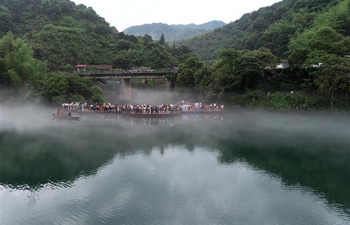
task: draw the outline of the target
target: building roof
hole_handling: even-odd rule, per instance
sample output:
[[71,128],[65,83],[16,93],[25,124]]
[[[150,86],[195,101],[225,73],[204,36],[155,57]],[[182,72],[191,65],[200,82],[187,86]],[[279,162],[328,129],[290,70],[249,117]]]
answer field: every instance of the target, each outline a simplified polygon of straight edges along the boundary
[[101,69],[110,70],[112,69],[112,65],[88,65],[82,64],[78,64],[77,63],[76,68],[92,68]]

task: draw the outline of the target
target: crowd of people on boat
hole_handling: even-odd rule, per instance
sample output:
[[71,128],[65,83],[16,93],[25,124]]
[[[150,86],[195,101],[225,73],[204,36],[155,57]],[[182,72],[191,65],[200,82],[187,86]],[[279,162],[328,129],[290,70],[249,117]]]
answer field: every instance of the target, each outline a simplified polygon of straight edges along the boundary
[[193,103],[182,101],[172,104],[161,104],[157,105],[147,104],[116,104],[106,103],[100,104],[96,103],[88,104],[85,100],[85,102],[81,104],[77,103],[63,103],[61,108],[65,110],[96,111],[112,111],[124,113],[134,113],[147,114],[170,113],[177,113],[183,111],[206,110],[211,110],[209,111],[218,110],[224,110],[224,105],[222,104],[220,105],[216,103],[205,104],[198,102],[191,102]]
[[62,109],[65,110],[78,110],[80,106],[80,103],[76,102],[75,103],[73,102],[69,103],[62,103]]
[[216,103],[205,104],[199,103],[201,102],[197,103],[193,102],[193,103],[181,101],[179,105],[180,105],[180,107],[181,111],[196,110],[211,110],[209,111],[218,110],[224,110],[224,105],[222,104],[220,105]]

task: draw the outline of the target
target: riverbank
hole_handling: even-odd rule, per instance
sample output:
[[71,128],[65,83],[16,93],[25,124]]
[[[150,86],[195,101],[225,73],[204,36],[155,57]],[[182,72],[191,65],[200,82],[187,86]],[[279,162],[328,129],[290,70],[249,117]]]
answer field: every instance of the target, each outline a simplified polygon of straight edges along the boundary
[[319,111],[341,111],[350,112],[350,98],[343,97],[339,97],[332,99],[330,97],[318,95],[314,95],[309,93],[301,92],[283,92],[267,93],[257,90],[255,91],[251,91],[244,94],[236,95],[231,95],[228,99],[229,103],[228,106],[237,107],[237,106],[247,108],[255,109],[276,110],[282,111],[297,110],[306,111],[304,110]]

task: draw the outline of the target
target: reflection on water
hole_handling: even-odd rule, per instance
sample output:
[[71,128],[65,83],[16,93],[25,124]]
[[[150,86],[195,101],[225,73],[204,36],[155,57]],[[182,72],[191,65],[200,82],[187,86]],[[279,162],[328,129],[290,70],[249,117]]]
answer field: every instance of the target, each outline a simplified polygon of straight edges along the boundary
[[218,113],[198,114],[192,113],[194,114],[182,114],[178,116],[163,118],[160,116],[159,118],[135,117],[126,116],[122,114],[118,113],[96,113],[90,112],[92,113],[85,113],[81,114],[81,121],[88,122],[102,121],[103,122],[117,122],[124,123],[132,125],[156,125],[154,126],[161,125],[172,125],[175,123],[182,121],[208,121],[212,122],[219,121],[223,121],[225,116],[223,113]]
[[33,128],[17,123],[14,129],[0,129],[0,214],[1,224],[227,224],[348,224],[350,220],[350,182],[349,115],[298,114],[266,112],[237,111],[231,114],[219,115],[189,115],[173,118],[162,118],[157,121],[153,118],[128,118],[110,114],[83,116],[79,122],[55,121],[42,122],[39,128]]

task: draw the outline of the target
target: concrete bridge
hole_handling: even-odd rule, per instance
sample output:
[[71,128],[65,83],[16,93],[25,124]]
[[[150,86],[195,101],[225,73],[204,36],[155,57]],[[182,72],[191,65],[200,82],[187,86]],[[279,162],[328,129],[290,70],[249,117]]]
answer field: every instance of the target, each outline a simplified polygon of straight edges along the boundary
[[168,89],[175,86],[175,79],[172,79],[177,72],[177,70],[173,70],[147,71],[118,71],[108,70],[106,71],[76,71],[75,75],[76,74],[81,77],[88,79],[94,79],[99,80],[97,79],[103,80],[120,79],[120,96],[121,100],[131,100],[132,96],[131,79],[162,79],[166,78],[167,86]]

